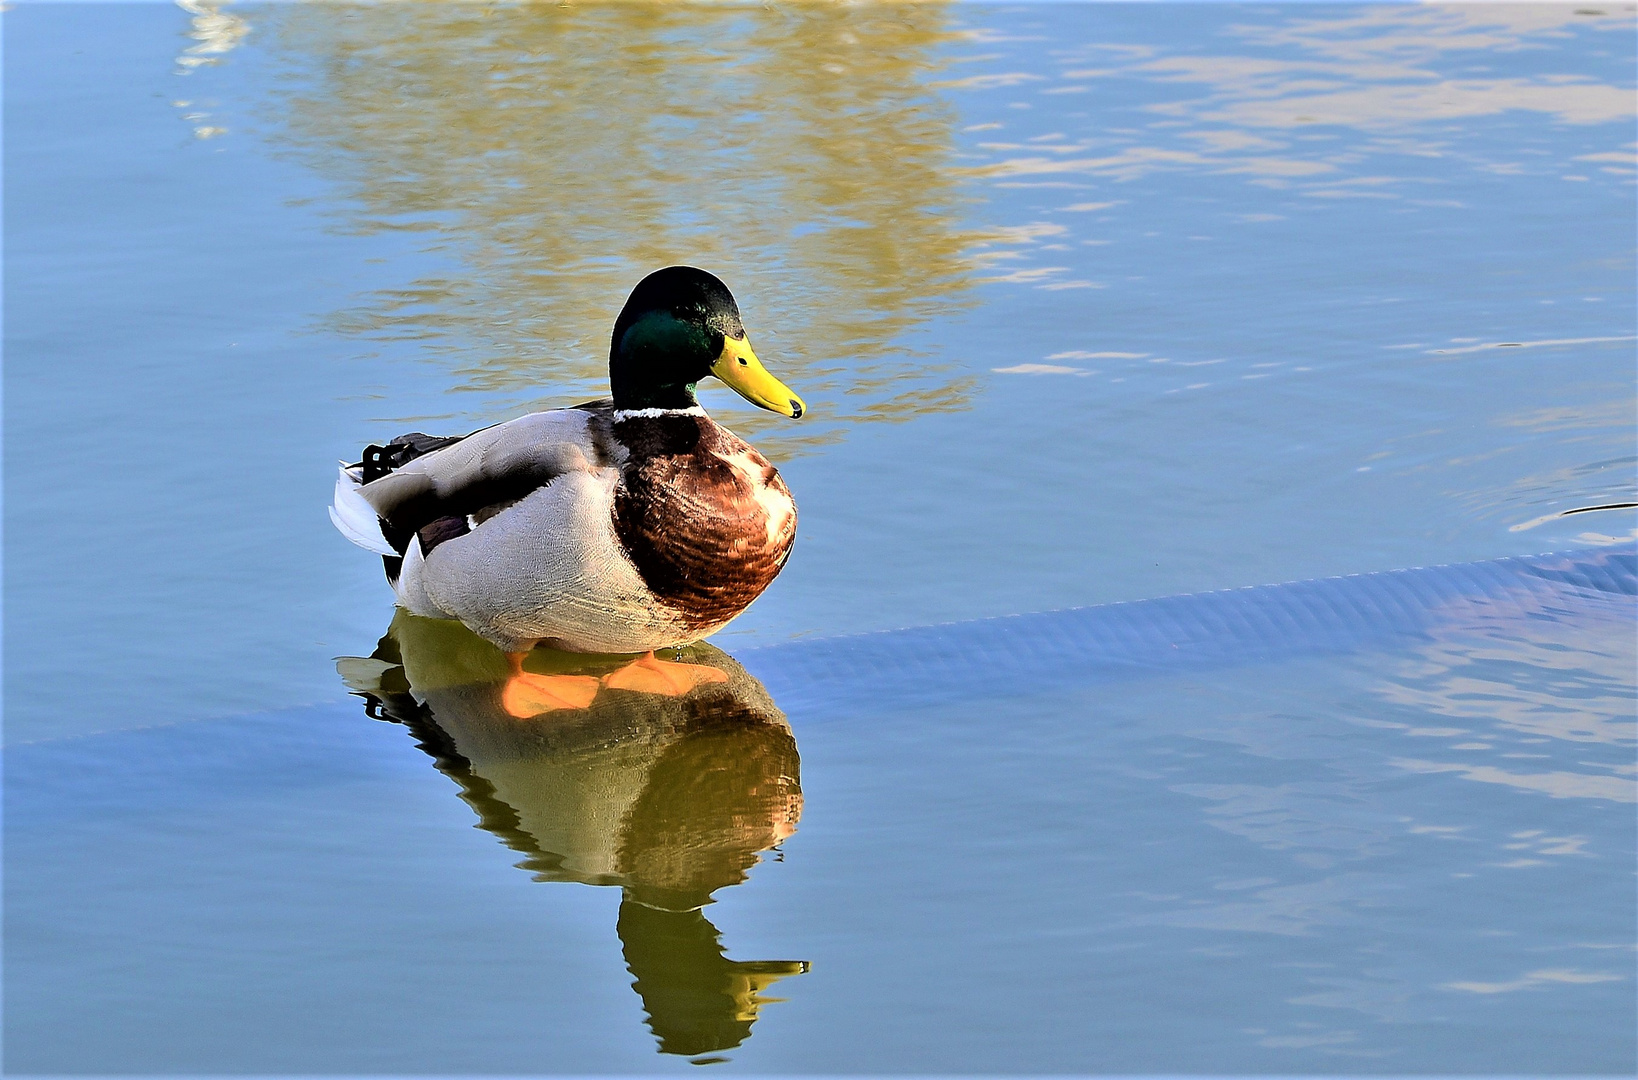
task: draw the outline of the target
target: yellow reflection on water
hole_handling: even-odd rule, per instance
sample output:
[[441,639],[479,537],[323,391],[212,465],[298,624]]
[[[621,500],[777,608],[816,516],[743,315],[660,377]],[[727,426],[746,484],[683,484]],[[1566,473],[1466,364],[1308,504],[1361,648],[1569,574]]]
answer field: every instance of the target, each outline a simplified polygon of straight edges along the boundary
[[[604,687],[586,709],[553,711],[528,720],[517,720],[502,707],[501,690],[510,672],[504,655],[456,622],[421,618],[399,611],[371,658],[342,658],[337,665],[348,685],[367,700],[372,715],[405,724],[479,817],[479,824],[525,858],[518,865],[538,880],[619,886],[624,896],[616,927],[626,961],[662,1052],[694,1056],[733,1048],[749,1036],[769,984],[807,970],[806,961],[736,961],[726,957],[716,929],[701,911],[717,890],[740,883],[766,852],[794,833],[802,808],[797,747],[787,721],[760,683],[724,652],[704,643],[665,653],[684,662],[714,668],[727,676],[675,697]],[[535,650],[525,667],[539,673],[603,675],[629,659]]]
[[[333,317],[337,328],[357,335],[416,340],[451,368],[453,387],[536,407],[604,393],[609,330],[628,291],[647,270],[678,261],[711,269],[734,289],[760,354],[815,407],[818,430],[777,429],[785,440],[822,437],[827,420],[891,419],[961,406],[966,388],[951,372],[908,351],[905,332],[951,311],[970,279],[956,218],[958,182],[949,171],[954,113],[927,85],[936,69],[935,48],[953,37],[942,5],[723,7],[691,5],[321,5],[266,8],[265,44],[290,64],[282,139],[344,188],[349,228],[424,232],[426,250],[447,255],[443,270],[368,296]],[[734,425],[754,433],[766,419],[748,414]]]

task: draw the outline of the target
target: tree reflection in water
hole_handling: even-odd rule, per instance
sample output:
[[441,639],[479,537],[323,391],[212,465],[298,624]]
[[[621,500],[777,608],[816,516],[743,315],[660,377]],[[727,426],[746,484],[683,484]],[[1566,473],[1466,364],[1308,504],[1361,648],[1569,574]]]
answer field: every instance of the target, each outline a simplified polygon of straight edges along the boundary
[[[798,752],[788,723],[761,685],[728,655],[705,643],[677,651],[686,662],[713,666],[729,676],[676,698],[605,687],[589,707],[518,721],[501,708],[500,691],[510,671],[502,653],[455,622],[419,618],[400,611],[371,658],[343,658],[337,665],[351,689],[365,697],[370,715],[404,724],[479,817],[481,826],[526,857],[518,865],[540,880],[620,886],[624,892],[616,929],[661,1052],[692,1056],[730,1049],[748,1037],[769,984],[808,969],[805,961],[734,961],[725,956],[717,931],[701,912],[716,890],[742,882],[761,855],[794,832],[801,810]],[[625,660],[536,650],[527,661],[528,670],[604,674]]]
[[[967,384],[947,368],[911,352],[905,333],[956,308],[971,280],[973,236],[956,226],[961,196],[950,167],[954,111],[928,88],[940,46],[954,37],[943,5],[723,7],[696,5],[323,5],[264,8],[260,38],[287,67],[276,139],[341,186],[346,229],[424,233],[421,276],[393,290],[367,294],[331,319],[336,330],[379,339],[409,339],[450,369],[451,388],[485,394],[485,408],[539,407],[604,393],[608,330],[631,284],[655,266],[686,261],[718,272],[738,293],[759,349],[814,405],[819,425],[763,439],[781,453],[862,420],[895,419],[964,406]],[[749,414],[733,423],[755,437],[764,421]]]

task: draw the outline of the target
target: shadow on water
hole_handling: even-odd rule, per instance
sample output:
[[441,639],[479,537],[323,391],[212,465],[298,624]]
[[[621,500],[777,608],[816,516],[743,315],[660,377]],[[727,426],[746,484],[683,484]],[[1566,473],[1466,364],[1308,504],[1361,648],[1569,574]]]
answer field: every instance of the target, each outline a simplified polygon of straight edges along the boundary
[[[540,881],[619,886],[624,893],[616,927],[627,963],[662,1053],[694,1056],[732,1049],[748,1038],[768,985],[808,969],[806,961],[735,961],[726,957],[716,929],[701,910],[719,889],[742,882],[761,856],[794,832],[801,810],[798,751],[790,727],[761,684],[728,655],[705,643],[678,650],[683,661],[714,668],[728,677],[676,697],[604,687],[589,707],[517,720],[502,708],[501,691],[510,671],[502,653],[455,622],[419,618],[400,611],[371,658],[341,658],[337,667],[373,717],[404,724],[479,817],[480,826],[526,857],[518,865]],[[541,673],[606,674],[627,660],[536,650],[526,666]]]
[[[265,42],[287,68],[273,140],[342,186],[345,229],[413,233],[425,256],[412,282],[362,296],[331,319],[333,330],[378,341],[409,340],[452,370],[453,386],[529,406],[543,383],[558,396],[602,394],[609,327],[631,285],[653,267],[683,261],[715,270],[738,292],[748,325],[767,356],[830,424],[901,418],[965,406],[968,386],[947,367],[911,352],[904,334],[954,309],[971,282],[973,234],[959,228],[960,182],[950,171],[956,112],[929,87],[939,47],[955,38],[943,5],[732,7],[657,4],[480,6],[446,5],[283,5],[261,10]],[[781,437],[792,447],[836,432],[824,427]],[[753,436],[762,425],[735,420]]]

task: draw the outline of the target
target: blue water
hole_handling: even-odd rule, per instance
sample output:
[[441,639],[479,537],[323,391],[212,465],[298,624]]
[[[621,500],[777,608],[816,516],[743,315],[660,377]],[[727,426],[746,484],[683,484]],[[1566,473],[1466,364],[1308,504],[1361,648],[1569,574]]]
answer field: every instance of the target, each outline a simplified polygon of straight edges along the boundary
[[[5,410],[6,1068],[18,1072],[657,1071],[716,1056],[750,1071],[1632,1072],[1635,653],[1629,511],[1559,512],[1634,499],[1634,45],[1631,7],[1104,5],[823,9],[257,6],[19,5],[5,12]],[[800,775],[701,801],[660,802],[662,765],[742,759],[631,704],[594,769],[574,746],[493,756],[506,734],[421,685],[431,729],[369,720],[334,659],[370,657],[393,616],[377,564],[333,533],[324,513],[335,460],[403,430],[457,431],[599,393],[604,334],[632,281],[666,261],[698,261],[729,280],[763,358],[813,406],[800,426],[749,412],[719,391],[706,404],[775,459],[801,505],[800,543],[786,573],[716,644],[743,665],[771,744],[800,752]],[[643,866],[711,866],[732,855],[701,916],[647,897]],[[720,1047],[683,1053],[660,1032],[705,1009]],[[1448,564],[1421,577],[1322,578]]]

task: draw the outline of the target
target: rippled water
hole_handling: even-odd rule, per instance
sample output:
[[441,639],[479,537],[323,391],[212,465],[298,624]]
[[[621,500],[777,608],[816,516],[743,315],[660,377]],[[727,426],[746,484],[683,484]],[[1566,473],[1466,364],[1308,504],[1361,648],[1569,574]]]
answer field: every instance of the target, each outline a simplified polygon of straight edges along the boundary
[[[6,1052],[13,1072],[657,1070],[711,1058],[762,1071],[1620,1072],[1633,1069],[1634,629],[1631,510],[1560,512],[1634,500],[1633,6],[220,6],[18,5],[5,15]],[[614,696],[571,723],[505,724],[492,707],[497,658],[459,629],[394,616],[377,568],[324,518],[334,460],[408,428],[457,431],[600,393],[604,335],[633,280],[672,260],[709,266],[733,286],[762,356],[813,408],[796,426],[709,393],[707,406],[775,458],[802,506],[801,543],[771,592],[699,656],[730,675],[725,689],[679,701]],[[1442,563],[1418,576],[1311,579]]]

